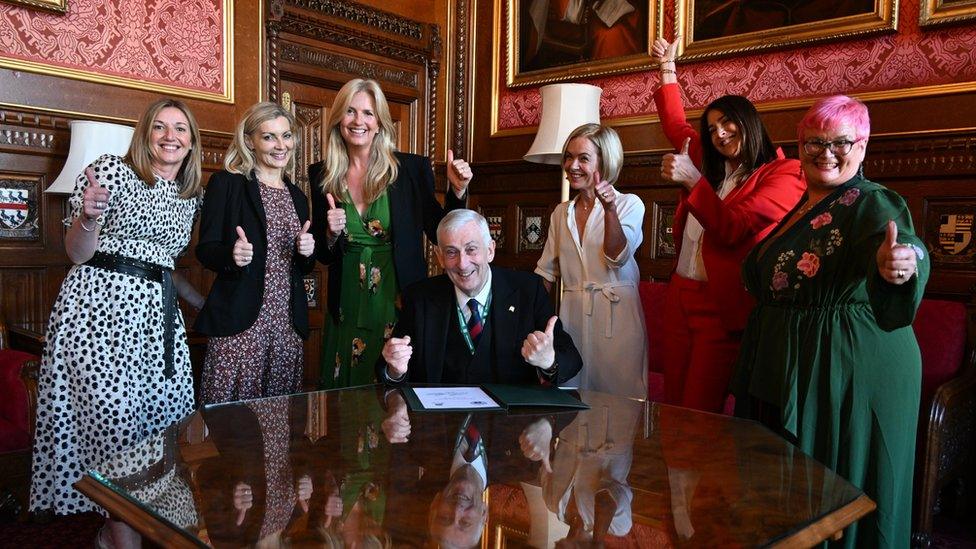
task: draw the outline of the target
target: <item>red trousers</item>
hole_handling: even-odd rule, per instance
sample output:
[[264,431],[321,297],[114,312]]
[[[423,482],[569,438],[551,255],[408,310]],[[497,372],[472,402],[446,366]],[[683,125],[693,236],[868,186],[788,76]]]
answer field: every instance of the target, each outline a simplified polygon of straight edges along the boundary
[[728,393],[728,386],[740,345],[739,335],[728,332],[720,319],[718,308],[706,295],[704,289],[706,283],[684,278],[674,273],[669,283],[663,309],[664,321],[664,339],[662,351],[665,403],[716,413],[721,412]]

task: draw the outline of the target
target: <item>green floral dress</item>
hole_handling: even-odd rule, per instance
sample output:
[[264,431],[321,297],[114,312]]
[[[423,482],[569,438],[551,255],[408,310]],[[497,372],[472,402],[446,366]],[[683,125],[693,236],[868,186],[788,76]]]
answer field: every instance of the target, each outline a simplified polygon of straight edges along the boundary
[[348,242],[342,264],[342,278],[338,320],[328,314],[323,341],[323,362],[320,389],[342,388],[374,383],[374,366],[385,342],[391,335],[397,318],[396,301],[398,292],[393,260],[393,248],[390,229],[390,212],[388,194],[384,192],[361,216],[347,195],[344,202],[347,220]]
[[[859,174],[829,195],[781,235],[762,241],[743,262],[743,280],[758,302],[744,334],[738,366],[732,384],[739,415],[756,417],[756,403],[776,410],[780,428],[794,437],[799,448],[849,480],[877,503],[878,509],[847,530],[840,542],[849,547],[908,546],[911,526],[913,462],[921,380],[921,359],[911,324],[929,274],[929,260],[921,240],[915,236],[909,210],[900,195],[865,179]],[[889,219],[896,221],[899,231],[898,242],[914,246],[918,259],[918,274],[899,287],[885,282],[876,271],[876,251],[884,240]]]

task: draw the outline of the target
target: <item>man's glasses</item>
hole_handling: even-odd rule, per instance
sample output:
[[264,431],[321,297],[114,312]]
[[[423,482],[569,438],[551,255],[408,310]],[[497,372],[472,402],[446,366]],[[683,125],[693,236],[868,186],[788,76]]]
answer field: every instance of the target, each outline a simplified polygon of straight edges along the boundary
[[862,140],[860,139],[853,141],[846,139],[840,139],[832,141],[825,141],[817,139],[811,139],[803,143],[803,149],[806,154],[813,157],[821,155],[824,151],[828,149],[836,156],[844,156],[849,154],[854,144]]

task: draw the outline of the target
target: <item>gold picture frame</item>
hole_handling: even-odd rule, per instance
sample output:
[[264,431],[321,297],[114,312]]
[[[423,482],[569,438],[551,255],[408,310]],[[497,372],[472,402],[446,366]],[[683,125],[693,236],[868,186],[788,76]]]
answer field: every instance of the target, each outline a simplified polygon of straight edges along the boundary
[[66,13],[67,9],[67,0],[0,0],[7,3],[23,7],[24,6],[41,9],[62,14]]
[[[507,63],[506,82],[509,89],[565,81],[576,81],[590,77],[645,70],[653,66],[651,47],[655,38],[662,34],[662,18],[663,0],[604,0],[599,6],[616,5],[619,9],[615,12],[608,9],[599,11],[589,2],[570,3],[580,6],[579,23],[570,23],[550,13],[555,0],[495,0],[496,28],[505,28],[505,47]],[[613,50],[634,52],[621,55],[612,55]]]
[[976,0],[921,0],[919,22],[922,27],[938,26],[976,19]]
[[[222,88],[218,91],[207,91],[183,87],[175,83],[150,82],[133,76],[121,76],[84,68],[78,68],[59,65],[39,60],[27,60],[6,56],[0,52],[0,68],[23,71],[45,75],[152,92],[163,94],[229,104],[234,104],[234,0],[219,0],[222,9],[221,68],[223,76]],[[8,3],[38,7],[59,3],[67,9],[66,0],[0,0]]]
[[[718,57],[843,38],[850,38],[897,31],[899,0],[802,0],[754,3],[723,0],[676,0],[676,33],[682,36],[682,60],[691,60]],[[776,10],[780,3],[785,9]],[[824,18],[818,18],[820,13],[826,14]]]

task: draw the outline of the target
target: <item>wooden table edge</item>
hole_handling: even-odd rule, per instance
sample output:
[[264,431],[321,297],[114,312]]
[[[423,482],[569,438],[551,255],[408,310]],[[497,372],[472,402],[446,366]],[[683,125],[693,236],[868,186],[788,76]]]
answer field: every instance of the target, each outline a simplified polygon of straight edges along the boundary
[[862,494],[858,498],[789,536],[775,543],[771,547],[778,548],[812,547],[826,540],[839,540],[844,529],[848,526],[876,509],[876,504],[867,496]]
[[171,548],[192,548],[207,547],[201,542],[195,543],[166,523],[158,519],[128,499],[105,486],[87,474],[73,485],[79,491],[87,496],[110,512],[113,517],[121,520],[138,531],[144,536],[164,547]]

